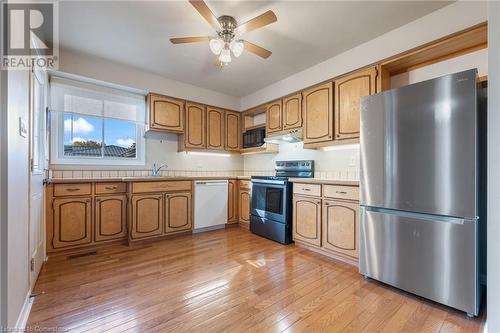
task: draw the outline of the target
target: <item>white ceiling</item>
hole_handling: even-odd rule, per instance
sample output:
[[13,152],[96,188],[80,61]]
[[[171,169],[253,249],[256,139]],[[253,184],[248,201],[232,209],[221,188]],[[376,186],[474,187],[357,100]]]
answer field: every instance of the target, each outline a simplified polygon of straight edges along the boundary
[[451,2],[432,2],[428,1],[398,2],[370,1],[366,2],[310,1],[279,2],[275,1],[209,1],[208,5],[216,16],[227,14],[234,16],[240,24],[270,9],[274,11],[278,19],[276,23],[244,35],[246,39],[270,50],[274,53],[266,60],[247,52],[222,69],[215,65],[215,57],[210,51],[207,43],[173,45],[167,40],[171,37],[201,36],[214,35],[214,31],[187,1],[108,1],[66,1],[60,3],[60,43],[63,48],[104,58],[176,80],[239,97],[246,95],[325,60],[445,6]]

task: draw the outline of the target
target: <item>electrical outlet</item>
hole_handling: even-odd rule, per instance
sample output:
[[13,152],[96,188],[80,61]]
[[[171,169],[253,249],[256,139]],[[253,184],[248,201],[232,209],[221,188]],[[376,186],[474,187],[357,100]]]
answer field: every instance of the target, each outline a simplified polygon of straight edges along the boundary
[[351,156],[349,166],[353,167],[357,166],[357,160],[356,156]]

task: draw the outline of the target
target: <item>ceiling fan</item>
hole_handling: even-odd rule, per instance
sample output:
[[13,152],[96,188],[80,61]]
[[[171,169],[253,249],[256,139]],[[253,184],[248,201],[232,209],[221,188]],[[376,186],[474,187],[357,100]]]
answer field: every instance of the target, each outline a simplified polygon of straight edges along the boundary
[[231,61],[231,52],[234,57],[239,57],[245,49],[265,59],[269,57],[272,52],[245,40],[239,39],[242,34],[265,26],[277,21],[276,15],[270,10],[240,25],[239,26],[233,16],[223,15],[217,18],[210,10],[203,0],[188,0],[193,6],[202,16],[216,31],[218,37],[211,37],[207,36],[201,37],[193,37],[171,38],[170,41],[174,44],[202,42],[209,42],[210,49],[218,58],[220,65],[228,65]]

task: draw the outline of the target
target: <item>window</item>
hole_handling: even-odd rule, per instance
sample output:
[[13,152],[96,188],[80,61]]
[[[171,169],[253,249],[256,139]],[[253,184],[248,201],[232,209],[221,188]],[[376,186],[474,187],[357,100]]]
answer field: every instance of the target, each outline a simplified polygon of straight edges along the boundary
[[95,84],[56,77],[51,78],[51,164],[105,164],[144,165],[144,154],[145,96]]

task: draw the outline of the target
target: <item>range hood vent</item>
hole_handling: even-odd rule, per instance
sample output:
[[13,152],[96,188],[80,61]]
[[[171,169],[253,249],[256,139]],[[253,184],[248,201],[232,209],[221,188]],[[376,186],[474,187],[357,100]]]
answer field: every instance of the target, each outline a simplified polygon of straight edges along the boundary
[[277,135],[271,135],[263,140],[267,143],[277,144],[288,143],[293,143],[302,142],[303,140],[303,133],[302,129],[294,129],[286,131],[277,133],[275,134]]

